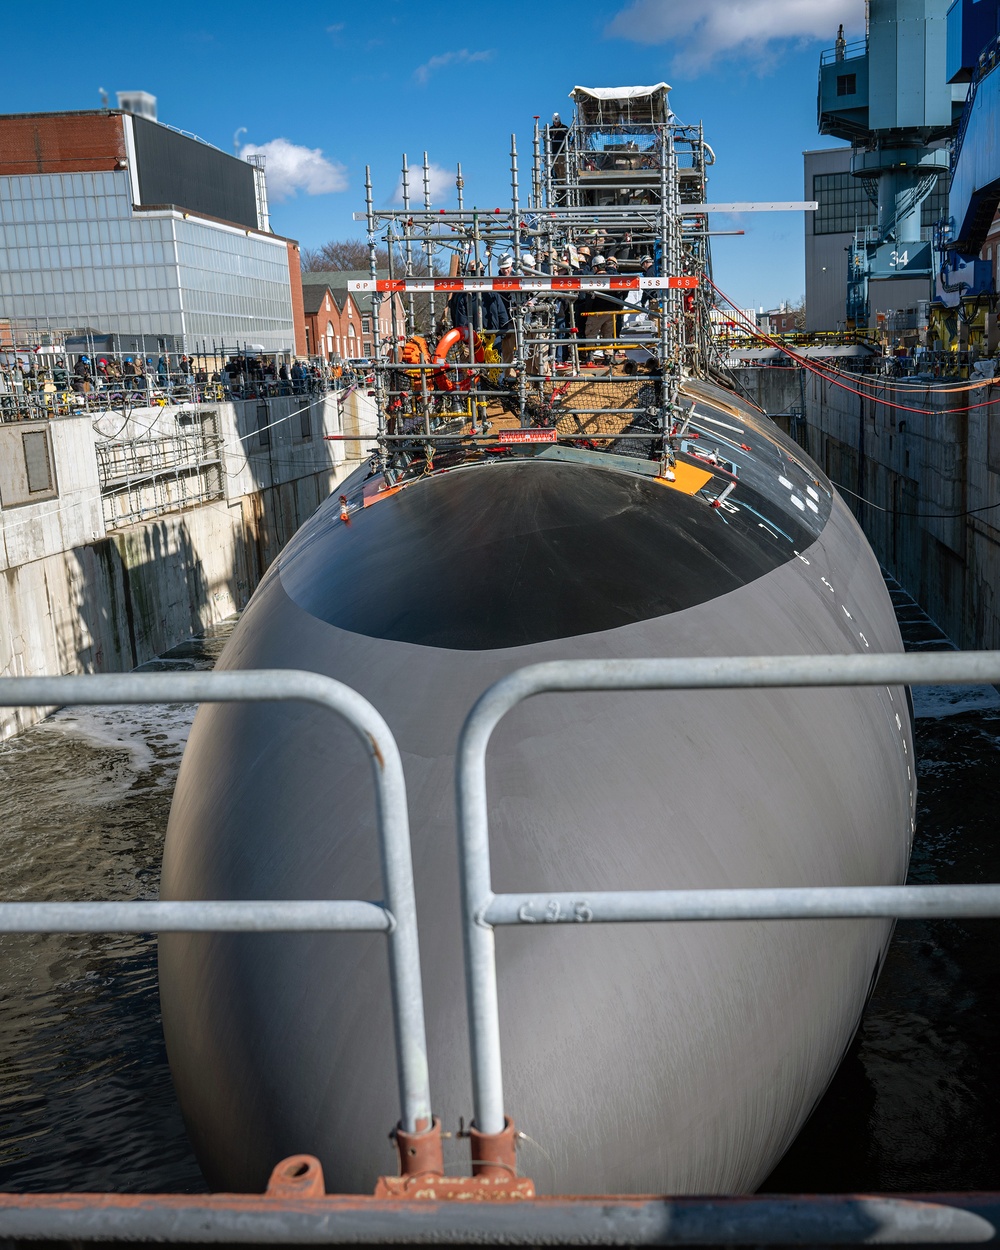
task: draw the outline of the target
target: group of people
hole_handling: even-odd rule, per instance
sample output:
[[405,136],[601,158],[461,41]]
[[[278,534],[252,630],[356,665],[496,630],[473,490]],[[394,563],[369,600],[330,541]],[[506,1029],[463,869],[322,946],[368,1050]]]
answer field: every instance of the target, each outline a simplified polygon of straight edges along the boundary
[[70,414],[85,408],[120,405],[124,401],[134,404],[227,398],[252,398],[321,392],[363,380],[361,374],[347,367],[317,360],[309,361],[251,352],[194,358],[184,353],[163,352],[155,356],[119,353],[80,353],[54,354],[51,350],[26,348],[0,352],[0,420],[19,420]]
[[344,376],[343,367],[321,360],[309,362],[295,358],[290,367],[285,360],[263,354],[239,354],[227,358],[218,377],[226,393],[237,398],[286,395],[325,391],[338,384]]
[[120,358],[114,355],[91,358],[84,353],[78,357],[71,371],[67,369],[64,358],[58,357],[53,366],[53,381],[57,389],[69,386],[75,393],[86,394],[96,390],[150,391],[157,389],[168,393],[178,386],[190,387],[197,380],[190,358],[184,354],[176,358],[176,369],[171,369],[167,355],[160,354],[155,362],[152,357],[125,355]]
[[[596,291],[539,293],[524,299],[524,312],[549,315],[555,363],[564,363],[568,357],[571,335],[575,332],[581,341],[588,342],[591,362],[602,365],[616,338],[624,313],[651,312],[652,290],[626,301],[618,292]],[[592,244],[568,245],[562,250],[541,253],[538,260],[533,252],[523,251],[516,266],[512,252],[503,253],[497,263],[497,277],[609,275],[620,273],[618,254],[640,275],[656,276],[655,258],[649,252],[633,257],[634,248],[629,233],[619,242],[601,230],[592,233]],[[452,328],[466,331],[470,328],[499,337],[501,360],[505,370],[513,360],[517,348],[511,294],[496,290],[477,293],[458,291],[449,298],[446,318],[437,327],[439,339],[447,330],[449,321]],[[466,269],[468,276],[483,276],[484,265],[473,262]],[[541,354],[536,348],[531,371],[537,373]]]
[[65,355],[45,356],[28,351],[21,353],[12,353],[0,368],[8,384],[15,382],[26,391],[51,390],[84,394],[99,390],[118,389],[150,389],[159,386],[165,389],[179,383],[191,384],[196,378],[188,355],[177,356],[175,370],[171,370],[166,356],[162,355],[154,362],[153,357],[79,354],[70,364]]

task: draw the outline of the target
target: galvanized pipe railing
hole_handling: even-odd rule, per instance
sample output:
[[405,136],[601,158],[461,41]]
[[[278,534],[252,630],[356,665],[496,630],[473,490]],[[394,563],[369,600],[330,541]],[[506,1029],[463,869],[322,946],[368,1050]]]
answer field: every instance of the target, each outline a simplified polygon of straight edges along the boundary
[[534,665],[513,672],[490,687],[473,707],[461,731],[456,762],[459,842],[468,1013],[473,1076],[474,1124],[482,1134],[500,1134],[505,1124],[494,932],[496,924],[774,919],[959,916],[1000,917],[1000,885],[844,887],[494,894],[491,882],[485,753],[496,725],[518,703],[540,693],[606,690],[666,690],[1000,683],[1000,652],[948,652],[918,655],[853,655],[624,660],[565,660]]
[[0,932],[160,932],[382,931],[387,935],[402,1131],[412,1135],[432,1131],[426,1036],[406,792],[399,749],[384,718],[365,698],[344,684],[320,674],[295,670],[262,670],[234,672],[0,678],[0,706],[40,706],[305,700],[339,715],[353,730],[368,755],[375,786],[377,824],[385,898],[384,902],[347,901],[69,902],[0,902]]

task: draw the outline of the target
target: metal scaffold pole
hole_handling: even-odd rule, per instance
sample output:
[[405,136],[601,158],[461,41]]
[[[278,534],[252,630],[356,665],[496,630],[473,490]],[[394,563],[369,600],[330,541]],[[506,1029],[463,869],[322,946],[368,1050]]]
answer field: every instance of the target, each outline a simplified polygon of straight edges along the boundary
[[[431,205],[430,188],[430,169],[427,151],[424,151],[422,168],[423,180],[423,200],[425,219],[424,223],[426,264],[428,274],[434,274],[434,262],[433,241],[428,220]],[[432,289],[429,299],[429,318],[432,331],[436,330],[436,311],[435,296]]]
[[543,165],[542,205],[551,206],[553,202],[553,163],[551,130],[550,126],[546,124],[544,135],[544,149],[546,158]]
[[535,116],[533,130],[532,190],[531,207],[537,210],[542,204],[542,188],[540,142],[539,116]]
[[[627,89],[622,101],[580,87],[572,124],[533,122],[529,195],[521,193],[517,136],[510,135],[510,206],[487,211],[471,203],[461,162],[455,165],[456,207],[431,210],[434,169],[423,152],[423,207],[414,205],[409,158],[402,156],[402,207],[376,209],[370,174],[365,179],[371,277],[353,288],[370,299],[376,320],[383,300],[392,300],[393,351],[385,325],[379,337],[373,397],[378,407],[379,461],[393,485],[409,466],[440,466],[463,446],[555,441],[597,452],[613,447],[650,462],[654,472],[674,481],[681,390],[687,373],[700,368],[706,355],[708,302],[696,288],[708,266],[705,191],[706,149],[701,128],[677,123],[667,105],[665,90]],[[405,362],[398,356],[397,296],[407,309],[406,332],[413,336],[422,304],[417,294],[428,299],[435,341],[410,343]],[[383,232],[390,253],[388,278],[377,276],[375,257]],[[415,244],[424,251],[426,274],[414,275]]]
[[[405,277],[413,277],[412,226],[408,215],[404,227]],[[409,171],[407,155],[405,152],[402,157],[401,186],[404,211],[409,214],[410,205],[409,186]],[[415,331],[415,318],[414,295],[410,292],[407,296],[407,334],[412,335]]]
[[[514,358],[517,374],[519,418],[523,426],[527,397],[527,387],[524,330],[524,301],[517,297],[514,308],[515,348]],[[522,273],[521,232],[519,193],[518,160],[516,134],[511,134],[510,156],[513,250],[515,272]]]
[[[376,226],[370,165],[365,166],[365,176],[366,214],[370,277],[374,288],[371,300],[372,330],[375,355],[374,386],[379,436],[387,435],[385,392],[385,380],[382,369],[378,367],[381,363],[381,352],[377,329],[382,296],[377,289],[377,251],[375,231]],[[379,456],[383,473],[387,467],[386,443],[382,440],[379,445]]]
[[[677,395],[677,349],[680,324],[680,292],[668,289],[661,300],[659,329],[660,405],[660,425],[662,441],[662,466],[665,471],[673,458],[669,439],[670,428]],[[672,135],[668,126],[662,126],[659,136],[660,204],[660,246],[662,271],[667,275],[679,273],[679,217],[672,212],[674,198],[677,192]]]

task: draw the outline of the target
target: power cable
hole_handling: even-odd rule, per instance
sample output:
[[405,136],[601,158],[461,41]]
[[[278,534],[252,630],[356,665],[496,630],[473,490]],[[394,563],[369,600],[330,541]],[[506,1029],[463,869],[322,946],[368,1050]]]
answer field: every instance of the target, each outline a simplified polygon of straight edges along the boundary
[[[822,378],[831,384],[869,401],[895,410],[916,413],[921,415],[936,416],[970,412],[989,407],[997,401],[993,399],[972,405],[948,408],[932,409],[905,405],[861,391],[838,380],[829,369],[817,366],[780,341],[764,333],[748,320],[737,306],[711,279],[707,278],[708,282],[729,307],[741,320],[745,328],[755,337],[782,352],[804,369]],[[995,385],[1000,379],[989,379],[988,384]]]
[[959,519],[995,509],[1000,507],[1000,502],[954,513],[942,513],[899,511],[881,506],[831,479],[832,484],[840,491],[849,495],[866,505],[880,512],[895,516],[918,517],[930,519]]

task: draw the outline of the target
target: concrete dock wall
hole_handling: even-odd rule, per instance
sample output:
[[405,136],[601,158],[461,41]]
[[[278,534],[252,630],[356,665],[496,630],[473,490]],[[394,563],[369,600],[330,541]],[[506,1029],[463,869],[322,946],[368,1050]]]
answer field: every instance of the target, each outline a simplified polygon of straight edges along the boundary
[[780,415],[803,411],[805,403],[804,371],[796,366],[768,366],[733,370],[742,394],[770,415],[780,419]]
[[[188,406],[181,418],[190,425],[208,415],[218,435],[219,458],[205,470],[214,497],[177,511],[164,511],[155,474],[141,475],[129,485],[135,506],[150,515],[128,524],[108,523],[110,489],[98,470],[97,445],[113,436],[125,451],[139,449],[133,462],[176,427],[179,414],[170,410],[109,414],[0,425],[0,459],[8,468],[0,476],[0,676],[124,671],[138,665],[241,609],[278,552],[340,480],[355,468],[365,444],[324,441],[324,434],[374,430],[374,413],[368,398],[355,392],[345,399],[330,391],[327,395]],[[0,709],[0,737],[10,736],[38,719],[39,709]],[[35,459],[28,474],[23,471],[25,434],[36,434],[31,455],[39,450],[38,434],[43,434],[49,464]],[[38,501],[20,502],[33,472]],[[50,482],[38,480],[48,468]]]
[[[800,378],[805,401],[804,416],[779,421],[824,469],[859,518],[880,562],[958,645],[964,648],[1000,648],[1000,401],[986,403],[992,388],[948,393],[937,386],[880,382],[873,386],[842,378],[862,394],[856,394],[810,372]],[[781,376],[802,371],[767,368],[738,370],[741,385],[767,399],[781,401],[789,384]],[[789,411],[779,403],[767,411]]]

